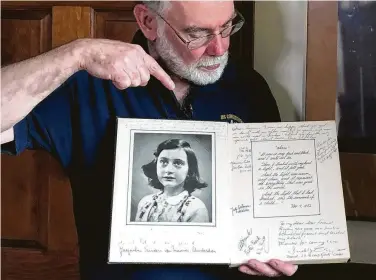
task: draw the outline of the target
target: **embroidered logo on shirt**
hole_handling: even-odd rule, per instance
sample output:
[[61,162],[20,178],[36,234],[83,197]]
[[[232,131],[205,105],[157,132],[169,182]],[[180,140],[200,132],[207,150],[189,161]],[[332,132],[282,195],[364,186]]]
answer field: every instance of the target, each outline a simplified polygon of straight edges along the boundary
[[221,120],[225,120],[229,122],[230,123],[235,123],[233,122],[239,123],[243,123],[243,121],[237,116],[233,114],[223,114],[225,115],[221,115]]

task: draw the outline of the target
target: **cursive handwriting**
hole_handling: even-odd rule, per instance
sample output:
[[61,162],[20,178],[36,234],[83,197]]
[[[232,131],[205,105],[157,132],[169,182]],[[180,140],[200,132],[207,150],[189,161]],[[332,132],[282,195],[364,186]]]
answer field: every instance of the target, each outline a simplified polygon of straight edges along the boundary
[[287,123],[271,124],[273,123],[257,125],[251,124],[233,124],[231,128],[232,133],[232,137],[235,143],[258,141],[273,140],[287,140],[310,139],[314,139],[321,136],[321,137],[328,138],[332,135],[333,131],[333,127],[331,122],[304,122],[300,123]]
[[[253,174],[255,205],[255,213],[261,213],[265,216],[266,212],[270,216],[309,215],[318,214],[319,210],[319,202],[316,166],[314,147],[314,140],[293,140],[289,141],[271,141],[255,142],[251,144],[254,151],[253,170]],[[263,209],[264,208],[269,208],[269,210]]]
[[347,252],[341,244],[340,244],[338,236],[345,235],[346,231],[335,225],[333,221],[328,221],[321,219],[320,220],[296,221],[280,221],[278,232],[278,246],[287,252],[287,257],[291,259],[304,258],[322,258],[334,256],[342,256]]
[[316,144],[316,153],[317,159],[320,163],[324,162],[329,159],[332,159],[335,152],[337,152],[337,139],[335,138],[327,138],[329,139],[322,140],[318,140]]
[[307,215],[318,214],[319,208],[317,178],[314,144],[314,140],[292,140],[290,141],[272,141],[254,142],[252,145],[254,151],[254,167],[253,174],[255,205],[256,212],[268,213],[261,208],[269,208],[269,215],[276,216],[280,216],[297,215],[302,214]]
[[[231,128],[233,142],[237,145],[243,145],[257,141],[282,140],[317,140],[317,160],[321,163],[332,158],[334,153],[338,151],[337,147],[336,132],[333,122],[301,122],[299,123],[287,123],[247,124],[233,124]],[[283,145],[279,145],[280,149],[278,150],[282,150]]]
[[231,171],[240,172],[238,173],[251,172],[252,170],[252,165],[251,160],[252,162],[252,156],[251,147],[245,146],[242,146],[238,147],[237,152],[235,156],[235,160],[230,161],[231,165]]
[[330,248],[323,246],[308,247],[304,246],[298,247],[294,246],[293,245],[291,249],[287,251],[287,258],[291,259],[306,258],[313,258],[318,259],[316,258],[337,257],[341,257],[345,256],[346,250],[347,252],[346,248]]
[[119,118],[119,125],[123,127],[134,130],[141,130],[141,132],[145,132],[145,130],[157,130],[161,132],[166,131],[175,131],[176,133],[197,131],[200,132],[216,132],[221,138],[227,135],[227,124],[220,122],[214,122],[200,121],[200,122],[188,120],[180,120],[177,122],[174,120],[159,119],[155,119],[151,121],[147,119],[125,119]]
[[240,205],[235,206],[230,208],[231,212],[232,212],[232,216],[236,215],[237,214],[245,213],[246,212],[250,212],[251,206],[251,205],[240,204]]
[[125,255],[130,256],[135,254],[152,253],[154,254],[171,253],[216,253],[215,249],[197,244],[195,241],[191,242],[175,241],[164,241],[148,240],[140,238],[134,240],[130,243],[126,243],[122,241],[118,244],[120,255],[121,256]]
[[120,256],[123,256],[123,254],[127,254],[129,256],[134,253],[142,253],[143,251],[142,249],[135,245],[131,246],[124,246],[126,245],[122,242],[120,242],[119,245]]
[[266,235],[253,235],[253,233],[252,229],[247,229],[246,232],[245,236],[241,237],[238,243],[238,250],[248,255],[251,253],[254,253],[258,255],[269,252],[269,241]]

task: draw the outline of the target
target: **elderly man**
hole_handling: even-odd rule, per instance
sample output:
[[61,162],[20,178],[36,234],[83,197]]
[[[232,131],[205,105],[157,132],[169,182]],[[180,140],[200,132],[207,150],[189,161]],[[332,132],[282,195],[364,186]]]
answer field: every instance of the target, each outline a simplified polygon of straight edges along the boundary
[[239,267],[239,271],[222,267],[196,266],[149,266],[107,265],[112,186],[115,125],[116,117],[131,118],[158,118],[250,122],[280,121],[276,103],[264,79],[248,66],[235,65],[228,56],[230,36],[239,30],[243,23],[243,18],[234,8],[234,3],[230,1],[219,2],[205,1],[200,2],[154,1],[146,4],[141,3],[135,6],[134,14],[140,29],[132,43],[128,43],[99,39],[85,39],[77,40],[39,56],[2,68],[2,150],[16,155],[27,149],[43,149],[51,153],[61,164],[69,176],[72,187],[75,215],[80,247],[81,278],[85,280],[102,279],[111,280],[134,279],[226,279],[252,275],[264,275],[273,276],[294,274],[298,267],[278,260],[262,263],[254,259]]

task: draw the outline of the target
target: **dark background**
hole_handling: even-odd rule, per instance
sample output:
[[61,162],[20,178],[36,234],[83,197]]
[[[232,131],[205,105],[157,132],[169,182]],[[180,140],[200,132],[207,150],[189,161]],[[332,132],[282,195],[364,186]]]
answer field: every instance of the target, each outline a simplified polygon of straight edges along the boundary
[[359,1],[354,1],[347,5],[343,5],[339,4],[338,17],[341,24],[340,30],[342,42],[344,81],[344,92],[338,96],[338,100],[341,116],[338,133],[339,139],[339,147],[341,152],[351,152],[376,153],[376,2],[370,2],[363,5]]

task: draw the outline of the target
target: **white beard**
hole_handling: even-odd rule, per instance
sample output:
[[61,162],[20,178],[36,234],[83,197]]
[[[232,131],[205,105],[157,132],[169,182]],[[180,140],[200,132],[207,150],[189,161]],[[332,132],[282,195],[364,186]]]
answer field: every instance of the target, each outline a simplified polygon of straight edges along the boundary
[[[187,65],[168,40],[162,34],[155,42],[154,46],[157,53],[161,58],[172,73],[195,84],[200,85],[204,85],[211,84],[215,82],[220,79],[226,66],[228,62],[228,50],[224,55],[220,56],[207,56],[202,58],[197,62]],[[215,65],[216,64],[220,65],[217,69],[210,71],[202,70],[198,67]]]

